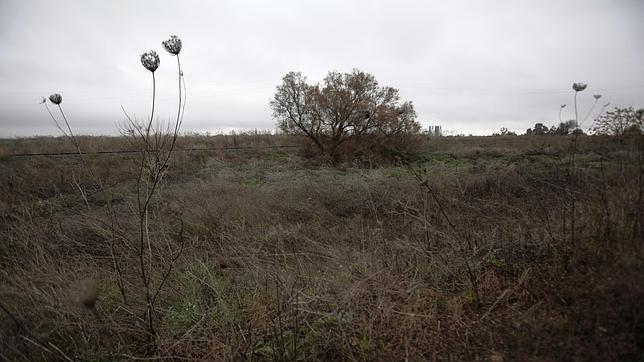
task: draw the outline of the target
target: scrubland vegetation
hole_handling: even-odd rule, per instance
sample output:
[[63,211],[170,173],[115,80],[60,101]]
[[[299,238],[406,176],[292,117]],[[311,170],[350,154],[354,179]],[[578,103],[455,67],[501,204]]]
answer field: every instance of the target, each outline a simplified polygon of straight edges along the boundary
[[[0,356],[8,360],[125,360],[139,357],[198,360],[424,360],[428,359],[489,360],[641,360],[644,352],[644,274],[641,136],[621,137],[577,136],[574,164],[570,163],[572,136],[519,136],[418,138],[419,151],[413,158],[395,154],[388,163],[346,160],[332,165],[309,155],[316,149],[298,137],[245,134],[234,136],[179,136],[176,151],[149,209],[149,235],[155,244],[144,264],[154,291],[163,281],[151,315],[154,335],[150,335],[146,297],[136,236],[139,229],[136,182],[140,168],[139,154],[95,154],[99,151],[127,149],[127,138],[78,137],[87,161],[91,161],[94,178],[79,155],[14,157],[10,154],[74,151],[75,147],[65,138],[1,140],[0,177]],[[181,152],[188,148],[234,147],[244,149]],[[296,148],[268,148],[277,145],[301,145]],[[102,180],[102,192],[94,181]]]
[[429,137],[421,134],[412,101],[402,101],[396,88],[379,85],[374,76],[356,69],[349,73],[330,72],[321,83],[310,84],[302,73],[290,72],[282,80],[269,107],[283,134],[249,133],[213,136],[181,135],[186,89],[180,61],[181,40],[173,35],[161,44],[176,64],[178,102],[176,117],[162,122],[155,118],[156,73],[163,59],[153,50],[140,56],[141,65],[151,74],[151,114],[141,122],[125,113],[120,137],[77,136],[63,110],[63,95],[55,93],[41,102],[64,137],[0,140],[0,356],[7,360],[431,360],[435,359],[486,360],[564,359],[641,360],[644,355],[644,282],[644,143],[642,139],[642,109],[606,113],[596,124],[616,137],[581,134],[576,98],[588,85],[573,83],[575,120],[546,133],[542,124],[531,135],[516,136],[503,129],[501,135],[489,137]]

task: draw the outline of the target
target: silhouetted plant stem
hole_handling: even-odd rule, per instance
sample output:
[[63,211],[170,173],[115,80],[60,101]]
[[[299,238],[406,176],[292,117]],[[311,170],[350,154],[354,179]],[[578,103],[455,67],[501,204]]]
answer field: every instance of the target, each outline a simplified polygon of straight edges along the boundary
[[596,97],[594,102],[588,111],[586,115],[582,121],[582,124],[585,123],[590,116],[590,115],[597,104],[599,100],[600,99]]
[[178,107],[177,118],[175,126],[175,133],[177,132],[180,126],[180,120],[182,101],[182,74],[180,62],[180,56],[176,54],[178,69],[178,88],[179,92],[178,93]]
[[[151,244],[149,238],[149,231],[147,227],[148,209],[148,204],[153,192],[146,188],[145,195],[145,201],[141,202],[143,193],[142,187],[143,171],[146,166],[146,162],[148,151],[152,151],[149,138],[151,126],[153,121],[156,93],[156,85],[154,72],[152,72],[153,85],[152,90],[152,106],[150,118],[147,125],[144,141],[141,150],[141,162],[137,179],[137,202],[139,214],[139,261],[142,281],[145,289],[146,299],[146,318],[148,325],[148,339],[152,346],[154,342],[155,330],[154,326],[150,286],[150,277],[146,268],[146,257],[145,246],[147,243],[149,268],[150,272],[152,267],[152,255]],[[156,169],[150,171],[156,173]]]
[[77,140],[76,140],[72,130],[66,117],[65,113],[64,113],[60,104],[57,105],[62,116],[66,126],[69,132],[71,140],[77,148],[78,146]]
[[575,239],[576,210],[576,199],[574,189],[576,183],[576,179],[575,160],[577,143],[579,135],[579,121],[578,116],[577,95],[580,91],[575,91],[574,98],[575,120],[575,127],[571,149],[570,154],[570,163],[569,167],[570,181],[568,182],[572,184],[573,190],[569,190],[570,195],[571,199],[571,242],[574,246],[576,240]]
[[579,125],[578,120],[578,113],[577,100],[577,96],[578,92],[576,90],[574,96],[574,100],[575,118],[575,127],[576,129]]
[[[638,149],[638,161],[639,165],[638,186],[638,195],[637,210],[638,228],[640,239],[643,246],[644,244],[644,204],[644,136],[640,130]],[[642,120],[640,120],[640,129],[642,129]]]
[[151,127],[153,122],[155,109],[156,88],[155,72],[151,72],[152,74],[152,81],[153,85],[152,90],[153,94],[152,99],[152,103],[150,119],[146,128],[146,140],[149,136]]
[[[139,214],[139,261],[142,280],[145,288],[146,302],[146,316],[149,342],[152,349],[156,348],[156,329],[154,319],[156,299],[170,274],[173,266],[183,251],[183,222],[180,233],[181,246],[177,254],[172,257],[169,267],[163,274],[157,287],[152,287],[152,277],[153,259],[148,219],[150,204],[167,168],[176,144],[182,119],[182,105],[183,101],[182,88],[182,73],[178,53],[177,55],[179,99],[177,114],[174,127],[169,126],[165,131],[159,127],[155,132],[154,145],[151,144],[150,133],[152,126],[156,93],[155,75],[153,71],[153,86],[152,115],[146,128],[146,135],[142,146],[141,161],[137,183],[137,195]],[[144,170],[147,166],[149,170],[148,179],[145,183],[145,191],[143,188]],[[170,142],[166,152],[166,144],[168,137],[161,134],[172,130]],[[147,250],[147,267],[145,246],[147,243]]]
[[[168,156],[163,164],[165,166],[169,157],[173,150],[177,140],[178,134],[182,121],[182,101],[182,80],[183,76],[180,63],[180,58],[177,53],[178,78],[178,106],[177,115],[174,128]],[[166,140],[164,138],[161,148],[163,148]],[[184,86],[185,88],[185,81]]]
[[62,132],[64,136],[68,136],[67,132],[62,128],[57,120],[49,108],[45,100],[43,103],[47,111],[54,122],[57,128]]

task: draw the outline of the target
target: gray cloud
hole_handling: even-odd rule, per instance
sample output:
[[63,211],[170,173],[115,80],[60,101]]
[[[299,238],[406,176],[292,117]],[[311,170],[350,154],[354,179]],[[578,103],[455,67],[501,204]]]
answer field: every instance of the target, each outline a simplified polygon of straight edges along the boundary
[[160,117],[171,118],[176,102],[174,59],[161,51],[160,41],[172,33],[182,37],[184,45],[182,60],[189,92],[184,130],[274,129],[268,103],[283,74],[292,70],[302,71],[313,81],[320,81],[329,70],[347,71],[356,68],[373,73],[381,83],[399,88],[404,98],[414,101],[422,124],[438,124],[461,133],[490,133],[503,126],[522,132],[537,121],[556,123],[560,104],[572,102],[570,86],[573,81],[589,82],[589,89],[581,95],[581,107],[590,107],[593,93],[601,93],[614,104],[644,106],[644,29],[641,22],[644,6],[642,0],[500,1],[227,1],[65,1],[45,2],[10,0],[0,3],[0,137],[58,133],[39,103],[40,96],[60,91],[74,127],[81,133],[111,134],[123,120],[121,105],[141,119],[149,113],[151,75],[140,66],[138,55],[151,48],[163,54],[158,74]]

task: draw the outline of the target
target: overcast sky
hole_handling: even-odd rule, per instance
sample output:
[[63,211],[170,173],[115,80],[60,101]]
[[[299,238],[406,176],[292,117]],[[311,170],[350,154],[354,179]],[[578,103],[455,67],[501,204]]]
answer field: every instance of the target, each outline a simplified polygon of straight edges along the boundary
[[285,72],[301,70],[312,82],[320,81],[330,69],[348,73],[353,67],[374,74],[379,82],[399,89],[404,100],[413,101],[422,125],[437,124],[460,133],[489,134],[503,127],[522,132],[539,120],[549,125],[558,122],[559,106],[565,103],[564,118],[572,118],[572,82],[588,82],[588,89],[579,96],[582,115],[591,106],[593,93],[603,94],[602,103],[644,107],[644,0],[493,0],[379,1],[375,0],[209,1],[92,1],[88,0],[62,1],[1,0],[0,11],[0,137],[59,134],[39,100],[54,92],[62,92],[64,108],[78,134],[114,134],[124,118],[120,105],[141,119],[149,113],[151,74],[140,65],[139,54],[154,48],[161,56],[161,65],[157,73],[159,117],[170,118],[176,110],[176,60],[163,51],[160,42],[175,33],[184,41],[181,57],[188,91],[184,131],[227,131],[233,129],[275,129],[268,103]]

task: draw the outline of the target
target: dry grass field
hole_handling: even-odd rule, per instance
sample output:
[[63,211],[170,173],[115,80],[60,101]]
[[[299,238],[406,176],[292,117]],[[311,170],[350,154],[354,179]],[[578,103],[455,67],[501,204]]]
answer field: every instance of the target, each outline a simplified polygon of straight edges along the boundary
[[[136,232],[136,157],[129,154],[97,154],[93,152],[129,149],[125,138],[80,137],[86,163],[77,156],[10,156],[25,153],[74,152],[65,138],[0,140],[0,329],[0,358],[7,360],[128,360],[136,357],[179,360],[592,360],[642,360],[644,356],[644,243],[642,212],[642,163],[638,140],[580,136],[574,163],[570,161],[570,136],[446,137],[425,139],[422,154],[411,163],[345,163],[332,167],[304,156],[302,148],[270,148],[266,146],[301,145],[302,141],[279,136],[245,134],[236,136],[188,136],[180,138],[178,148],[249,147],[244,149],[177,152],[149,209],[150,260],[137,259],[136,246],[128,242]],[[138,264],[145,264],[153,284],[158,287],[153,336],[146,325],[146,296]],[[99,189],[92,176],[103,181]]]

